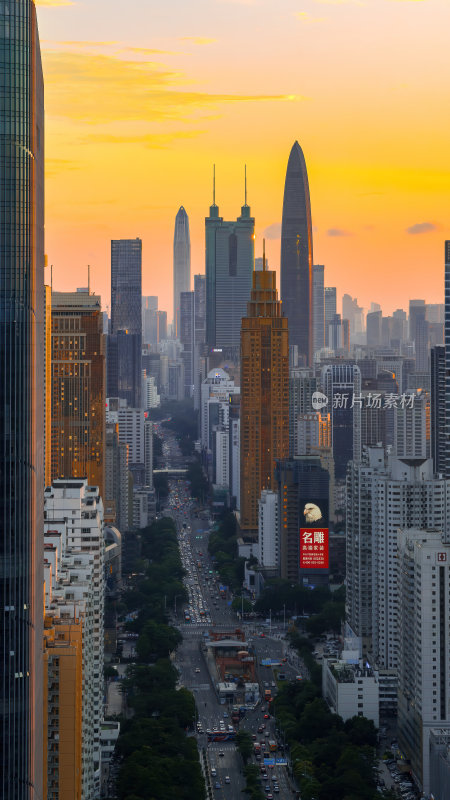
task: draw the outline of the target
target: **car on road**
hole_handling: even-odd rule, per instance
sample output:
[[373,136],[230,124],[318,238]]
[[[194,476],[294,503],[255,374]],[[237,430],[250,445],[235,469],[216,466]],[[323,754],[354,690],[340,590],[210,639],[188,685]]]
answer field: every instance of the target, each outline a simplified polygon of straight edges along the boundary
[[198,666],[195,670],[195,673],[200,673],[200,671],[201,671],[199,667]]
[[225,784],[230,784],[230,778],[231,777],[227,776],[225,778]]
[[269,718],[270,720],[270,715],[266,713],[264,715],[264,719],[268,720]]
[[223,751],[219,751],[219,757],[224,757],[224,753]]
[[217,773],[217,771],[215,767],[212,767],[211,769],[211,773],[212,777],[216,777]]
[[220,790],[221,788],[221,784],[218,780],[217,782],[216,780],[215,787],[216,790]]

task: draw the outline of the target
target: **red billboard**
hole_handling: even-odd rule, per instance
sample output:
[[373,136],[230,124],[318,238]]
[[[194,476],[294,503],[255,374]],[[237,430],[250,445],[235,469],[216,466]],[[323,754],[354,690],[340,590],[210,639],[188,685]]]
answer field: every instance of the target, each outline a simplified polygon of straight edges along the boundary
[[329,568],[329,528],[300,528],[300,568]]

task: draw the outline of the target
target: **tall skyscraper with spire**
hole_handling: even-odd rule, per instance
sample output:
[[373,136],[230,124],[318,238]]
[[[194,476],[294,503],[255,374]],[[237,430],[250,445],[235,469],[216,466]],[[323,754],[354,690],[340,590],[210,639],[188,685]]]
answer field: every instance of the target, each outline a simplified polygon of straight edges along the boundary
[[205,270],[206,274],[206,342],[210,349],[234,348],[238,353],[240,345],[241,320],[246,315],[247,303],[250,298],[254,265],[254,219],[247,201],[246,178],[244,204],[241,208],[241,216],[235,221],[225,221],[219,214],[219,209],[215,202],[215,176],[214,178],[213,203],[210,209],[210,215],[205,220],[206,256]]
[[312,272],[313,258],[312,227],[309,188],[305,159],[301,148],[296,140],[291,150],[286,173],[283,207],[281,243],[280,286],[284,314],[288,317],[290,341],[290,345],[297,345],[299,358],[304,365],[312,364],[313,348]]
[[43,582],[44,400],[45,352],[44,329],[44,127],[43,80],[35,4],[32,0],[0,3],[0,24],[1,72],[0,101],[2,109],[0,164],[1,213],[0,218],[0,451],[0,596],[1,600],[0,671],[0,796],[3,800],[28,800],[42,797],[43,749],[42,686]]
[[288,320],[282,315],[281,304],[277,296],[275,271],[266,270],[264,257],[262,270],[253,272],[253,286],[246,316],[242,319],[241,338],[241,363],[240,478],[241,482],[240,497],[240,526],[249,535],[257,535],[258,525],[258,503],[263,489],[274,490],[276,460],[287,458],[289,453],[289,343]]
[[174,335],[179,338],[180,318],[180,298],[181,292],[190,292],[191,270],[191,252],[189,226],[189,218],[183,206],[181,206],[176,215],[175,222],[173,252],[173,317]]

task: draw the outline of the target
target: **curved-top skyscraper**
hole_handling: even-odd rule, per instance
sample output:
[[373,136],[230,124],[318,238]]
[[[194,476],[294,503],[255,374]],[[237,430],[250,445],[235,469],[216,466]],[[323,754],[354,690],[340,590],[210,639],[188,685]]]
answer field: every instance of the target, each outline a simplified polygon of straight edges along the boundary
[[312,299],[312,270],[313,258],[311,212],[309,187],[305,159],[301,148],[296,140],[291,150],[286,173],[283,207],[281,243],[280,284],[284,315],[288,317],[290,345],[298,345],[299,363],[311,364],[313,354]]
[[173,313],[174,335],[179,337],[180,299],[181,292],[186,292],[190,291],[191,252],[190,244],[189,221],[188,216],[183,206],[181,206],[176,216],[175,222],[173,256]]

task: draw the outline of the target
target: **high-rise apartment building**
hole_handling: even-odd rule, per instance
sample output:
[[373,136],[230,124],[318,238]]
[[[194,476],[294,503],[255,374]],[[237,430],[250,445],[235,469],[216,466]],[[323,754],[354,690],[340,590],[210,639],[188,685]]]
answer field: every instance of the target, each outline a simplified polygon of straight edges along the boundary
[[445,435],[445,348],[442,344],[441,346],[436,346],[431,349],[431,453],[433,460],[435,472],[445,474],[445,446],[446,442]]
[[35,4],[30,0],[0,4],[1,86],[0,90],[1,112],[0,187],[1,196],[0,237],[0,361],[2,369],[0,384],[0,445],[1,459],[0,482],[0,588],[2,623],[0,642],[0,796],[5,800],[23,800],[42,796],[42,554],[40,547],[43,527],[42,496],[44,481],[44,118],[43,81]]
[[106,424],[105,472],[105,495],[104,500],[105,506],[112,507],[114,514],[114,522],[122,534],[130,528],[128,453],[128,444],[119,440],[119,429],[118,422]]
[[313,354],[322,349],[325,345],[325,316],[324,293],[324,265],[313,265],[312,278],[312,294],[313,316]]
[[142,336],[142,241],[138,238],[132,240],[111,240],[111,333],[108,339],[108,359],[107,363],[108,377],[107,396],[123,397],[131,405],[136,408],[140,406],[141,396],[141,358]]
[[178,211],[175,220],[173,251],[173,333],[174,337],[179,338],[180,313],[180,302],[181,292],[190,292],[191,274],[191,251],[189,225],[189,218],[183,206],[181,206]]
[[438,529],[404,529],[398,531],[398,609],[399,631],[398,731],[401,750],[410,763],[413,775],[424,796],[430,796],[430,734],[433,729],[441,728],[441,734],[450,734],[450,660],[448,644],[450,636],[450,546],[443,542],[442,532]]
[[299,366],[307,366],[312,363],[313,351],[313,296],[312,291],[313,245],[309,186],[305,160],[301,147],[296,140],[290,152],[286,174],[283,204],[281,242],[280,281],[280,292],[284,313],[288,320],[289,328],[290,344],[298,347]]
[[397,593],[399,580],[396,536],[399,527],[417,528],[438,527],[446,536],[450,518],[450,485],[448,480],[434,477],[432,459],[386,457],[382,447],[368,448],[360,463],[353,462],[349,468],[347,478],[346,536],[347,548],[347,619],[353,631],[363,639],[364,651],[370,654],[380,668],[393,669],[398,667]]
[[325,346],[329,348],[329,324],[335,316],[337,312],[336,287],[324,287],[324,305],[325,327]]
[[277,297],[275,272],[264,270],[253,273],[253,286],[246,316],[242,319],[241,340],[241,461],[240,524],[243,531],[256,533],[258,528],[258,502],[263,489],[275,489],[275,460],[289,456],[289,347],[287,318],[282,315],[281,304]]
[[105,340],[100,297],[83,291],[71,293],[52,292],[51,370],[52,399],[51,414],[52,447],[51,452],[52,478],[87,478],[89,484],[99,486],[102,497],[104,489],[106,371],[105,366]]
[[[56,480],[45,489],[44,498],[45,524],[44,543],[55,547],[58,552],[52,573],[46,571],[46,592],[51,592],[46,598],[46,615],[67,622],[82,619],[83,629],[82,636],[83,670],[81,725],[82,733],[82,797],[91,800],[99,796],[101,772],[101,726],[103,718],[104,666],[104,561],[105,544],[103,529],[103,503],[97,487],[89,486],[85,480],[71,478],[67,480]],[[48,770],[47,796],[62,797],[57,789],[61,769],[64,765],[64,753],[56,750],[52,755],[52,745],[56,740],[53,734],[49,704],[47,738],[50,754],[55,762]],[[57,702],[58,713],[53,714],[58,725],[66,711],[64,696],[60,694],[52,700],[50,695],[48,704]],[[47,687],[52,691],[52,683]]]
[[252,275],[254,267],[254,220],[246,201],[241,210],[241,215],[236,221],[228,222],[219,217],[219,209],[214,200],[209,216],[205,220],[206,254],[206,341],[209,348],[233,348],[238,353],[240,342],[241,319],[245,316],[252,285]]
[[258,539],[257,556],[259,564],[264,568],[269,569],[278,569],[280,564],[280,537],[279,504],[279,496],[277,491],[263,490],[260,498],[258,502]]
[[410,391],[406,393],[406,402],[401,401],[394,409],[394,450],[398,458],[405,459],[410,458],[429,459],[431,454],[430,439],[430,394],[420,391]]

